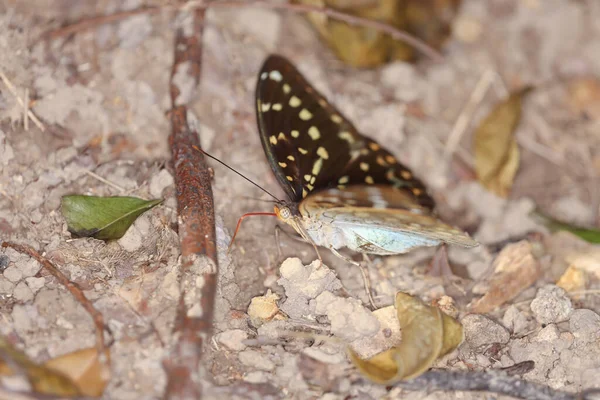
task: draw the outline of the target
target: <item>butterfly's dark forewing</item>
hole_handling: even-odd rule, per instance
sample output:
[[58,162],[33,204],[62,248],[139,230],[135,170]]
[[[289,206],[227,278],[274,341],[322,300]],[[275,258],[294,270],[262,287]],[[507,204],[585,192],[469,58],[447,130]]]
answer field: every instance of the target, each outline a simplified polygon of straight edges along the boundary
[[256,109],[261,141],[272,170],[291,201],[298,203],[311,192],[336,187],[342,189],[352,185],[388,185],[394,187],[422,207],[431,210],[435,204],[420,180],[416,179],[409,169],[397,161],[394,156],[374,141],[360,134],[350,122],[317,91],[311,86],[291,63],[281,56],[271,55],[262,66],[257,83],[256,96]]

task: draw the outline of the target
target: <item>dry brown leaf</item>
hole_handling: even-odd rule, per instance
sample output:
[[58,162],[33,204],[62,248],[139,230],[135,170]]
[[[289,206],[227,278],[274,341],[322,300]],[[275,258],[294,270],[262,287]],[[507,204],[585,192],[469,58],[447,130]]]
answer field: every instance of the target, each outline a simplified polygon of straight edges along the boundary
[[86,396],[97,397],[101,396],[110,378],[109,361],[109,353],[107,349],[104,357],[100,357],[96,347],[83,349],[57,357],[46,362],[43,366],[58,372],[67,377],[77,386],[81,394]]
[[96,348],[83,349],[54,358],[41,365],[34,363],[22,352],[15,348],[0,336],[0,372],[0,376],[11,376],[17,373],[23,374],[29,382],[34,392],[42,394],[57,396],[84,396],[97,397],[101,396],[110,377],[109,364],[109,354],[107,349],[105,358],[101,360]]
[[486,313],[491,311],[510,300],[514,298],[525,289],[532,285],[541,276],[541,267],[533,252],[533,247],[529,241],[525,240],[507,245],[498,255],[493,263],[493,267],[494,271],[489,280],[489,289],[483,297],[475,302],[471,307],[471,311],[478,313]]
[[351,360],[364,375],[375,382],[383,384],[391,384],[398,381],[411,379],[425,372],[432,366],[436,359],[455,349],[463,341],[463,331],[460,323],[442,312],[438,308],[429,306],[417,299],[405,293],[396,293],[396,309],[398,318],[402,331],[402,342],[396,347],[376,355],[366,360],[361,359],[351,348],[349,351]]
[[[323,7],[324,6],[345,12],[349,14],[385,23],[413,34],[435,48],[439,49],[450,34],[450,26],[452,18],[456,15],[461,0],[292,0],[297,3]],[[374,67],[391,60],[413,60],[416,54],[415,50],[404,42],[394,40],[388,35],[372,29],[354,25],[350,25],[345,22],[329,18],[321,13],[310,13],[306,16],[322,37],[334,51],[343,62],[356,67]]]
[[475,168],[479,182],[490,191],[502,197],[507,197],[513,184],[514,178],[519,167],[519,151],[514,134],[521,117],[523,96],[531,90],[526,88],[510,95],[506,100],[499,103],[481,123],[475,133],[474,138]]
[[59,372],[46,367],[38,365],[29,359],[26,354],[15,348],[7,341],[2,337],[0,337],[0,375],[11,376],[18,373],[26,377],[34,392],[44,394],[59,396],[76,396],[81,394],[77,386],[72,382],[70,378]]
[[588,281],[587,273],[583,270],[571,264],[564,273],[559,279],[556,283],[556,285],[564,289],[565,291],[570,292],[582,290],[586,288]]
[[569,264],[569,266],[557,282],[557,286],[561,287],[568,292],[571,292],[583,290],[588,286],[588,282],[592,279],[600,280],[600,250],[593,248],[588,251],[582,253],[580,252],[566,257],[566,260]]

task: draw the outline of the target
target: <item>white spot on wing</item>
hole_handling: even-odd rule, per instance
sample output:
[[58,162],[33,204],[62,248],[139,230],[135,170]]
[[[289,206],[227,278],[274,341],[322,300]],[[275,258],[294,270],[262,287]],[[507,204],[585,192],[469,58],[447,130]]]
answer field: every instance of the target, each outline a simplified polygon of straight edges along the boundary
[[318,128],[315,126],[311,126],[308,130],[308,134],[310,135],[313,140],[317,140],[321,137]]
[[328,159],[329,157],[329,155],[327,151],[324,147],[319,147],[317,150],[317,155],[318,155],[324,159]]
[[354,139],[353,135],[349,132],[345,131],[341,132],[338,135],[339,138],[346,141],[351,144],[354,143]]
[[313,116],[311,112],[304,108],[300,111],[299,115],[300,119],[306,121],[310,120],[312,117]]
[[322,167],[323,161],[322,157],[316,160],[314,163],[312,169],[312,174],[316,176],[320,173]]
[[282,79],[282,75],[279,71],[275,70],[274,70],[269,73],[270,80],[271,79],[275,81],[280,82]]
[[269,103],[262,103],[261,106],[261,110],[262,112],[266,112],[270,110],[271,104]]
[[298,97],[294,96],[291,96],[289,100],[289,104],[290,106],[295,108],[301,105],[302,102],[301,101]]

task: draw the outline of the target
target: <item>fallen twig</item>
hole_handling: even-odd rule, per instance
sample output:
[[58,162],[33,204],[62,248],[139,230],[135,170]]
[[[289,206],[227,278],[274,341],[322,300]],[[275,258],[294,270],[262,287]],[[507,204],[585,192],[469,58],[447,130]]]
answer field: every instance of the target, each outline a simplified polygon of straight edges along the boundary
[[209,8],[235,8],[244,6],[284,10],[299,13],[310,13],[314,12],[323,14],[331,18],[343,21],[353,25],[358,25],[388,34],[395,40],[401,41],[413,47],[434,61],[440,62],[444,60],[443,55],[423,41],[405,31],[400,30],[385,23],[352,15],[326,7],[302,4],[278,3],[262,0],[225,0],[213,2],[206,0],[201,0],[184,3],[147,7],[119,12],[113,14],[93,17],[53,30],[42,35],[39,39],[55,39],[110,23],[117,22],[135,15],[148,14],[155,14],[164,11],[191,10],[205,10]]
[[466,104],[461,111],[448,137],[444,151],[444,156],[448,161],[457,148],[473,117],[473,115],[493,82],[495,75],[493,71],[488,68],[482,75],[477,83]]
[[448,391],[483,391],[511,396],[518,399],[539,400],[575,400],[592,399],[593,392],[579,393],[569,393],[552,389],[548,386],[530,382],[515,376],[511,376],[503,371],[462,371],[432,370],[412,380],[398,383],[394,386],[408,390],[429,391],[443,390]]
[[[12,83],[4,73],[5,72],[0,71],[0,78],[5,85],[11,93],[15,98],[21,107],[23,107],[25,116],[28,116],[32,121],[42,132],[45,131],[45,127],[41,121],[37,117],[29,107],[28,103],[28,99],[24,100],[19,96],[15,87]],[[24,124],[27,131],[28,126],[27,119],[28,118],[24,117]],[[28,98],[28,90],[26,93]]]
[[35,259],[52,275],[64,286],[68,289],[75,298],[91,316],[95,325],[96,331],[96,347],[98,351],[98,356],[103,358],[103,362],[109,361],[104,358],[106,348],[104,336],[104,321],[103,316],[86,297],[81,289],[74,283],[69,280],[54,264],[31,247],[10,242],[3,242],[2,247],[9,247],[21,253],[26,254]]
[[190,99],[181,97],[182,88],[178,87],[185,80],[193,79],[195,88],[199,82],[202,57],[202,44],[205,9],[197,9],[193,14],[192,27],[182,27],[177,30],[174,47],[175,55],[170,81],[170,93],[172,105],[170,116],[172,131],[170,138],[175,176],[182,261],[180,280],[180,296],[174,333],[177,340],[171,353],[163,362],[167,376],[166,399],[200,399],[202,391],[199,370],[204,342],[208,340],[212,330],[212,322],[217,279],[217,259],[214,209],[210,173],[202,152],[196,151],[193,147],[200,147],[198,135],[188,124],[186,102]]

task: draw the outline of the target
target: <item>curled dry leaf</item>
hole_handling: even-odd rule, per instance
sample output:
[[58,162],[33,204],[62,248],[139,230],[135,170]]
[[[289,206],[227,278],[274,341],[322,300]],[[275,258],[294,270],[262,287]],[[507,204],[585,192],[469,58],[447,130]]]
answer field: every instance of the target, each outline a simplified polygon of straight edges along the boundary
[[43,365],[39,365],[30,360],[24,353],[15,348],[0,336],[0,376],[11,376],[16,373],[23,374],[30,384],[34,392],[42,394],[57,396],[87,396],[98,397],[102,395],[110,376],[108,366],[109,354],[107,350],[105,359],[100,359],[96,348],[84,349],[60,356],[47,362]]
[[121,238],[130,226],[141,214],[159,204],[163,200],[147,200],[131,197],[103,197],[76,195],[62,197],[61,211],[67,222],[69,232],[78,237],[92,237],[103,240],[113,240]]
[[383,384],[392,384],[397,381],[415,378],[429,369],[437,359],[455,349],[463,341],[463,329],[460,323],[442,312],[438,308],[429,306],[417,299],[405,293],[396,294],[396,307],[397,315],[402,331],[402,342],[396,347],[378,354],[367,360],[361,359],[353,350],[349,349],[350,357],[353,362],[364,375],[375,382]]
[[57,357],[46,362],[43,366],[61,373],[70,379],[77,387],[82,395],[86,396],[97,397],[101,396],[110,378],[110,372],[109,367],[110,355],[107,349],[104,355],[99,354],[97,348],[93,347],[80,350]]
[[481,123],[475,133],[474,138],[475,168],[478,180],[488,190],[502,197],[507,197],[509,193],[519,166],[519,150],[514,133],[520,121],[522,108],[522,98],[532,89],[527,87],[512,94],[505,100],[498,104]]
[[569,266],[557,282],[557,286],[561,287],[568,292],[578,291],[586,289],[590,280],[600,280],[600,250],[596,249],[590,249],[589,251],[582,253],[578,253],[567,257],[566,260],[569,264]]
[[533,252],[533,246],[529,241],[524,240],[519,242],[507,245],[498,255],[493,263],[493,273],[489,280],[489,289],[483,297],[472,304],[471,311],[478,313],[486,313],[491,311],[515,297],[524,290],[533,284],[541,276],[541,267]]

